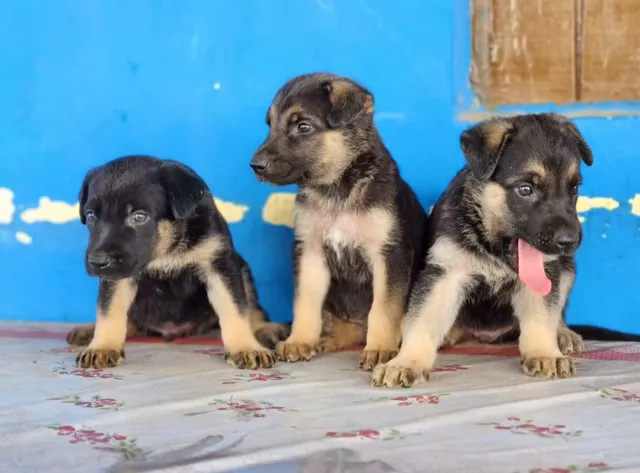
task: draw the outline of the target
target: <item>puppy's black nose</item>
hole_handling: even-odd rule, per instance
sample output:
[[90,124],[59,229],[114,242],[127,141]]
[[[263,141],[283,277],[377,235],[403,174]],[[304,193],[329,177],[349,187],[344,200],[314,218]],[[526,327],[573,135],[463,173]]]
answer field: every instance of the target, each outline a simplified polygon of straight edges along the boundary
[[103,269],[109,266],[115,259],[106,252],[93,252],[88,257],[88,263],[92,268],[97,269]]
[[570,230],[560,230],[555,237],[555,243],[561,250],[565,251],[569,251],[574,250],[577,246],[579,242],[579,234]]
[[266,170],[270,163],[266,160],[258,158],[253,158],[250,163],[251,168],[256,172],[260,172]]

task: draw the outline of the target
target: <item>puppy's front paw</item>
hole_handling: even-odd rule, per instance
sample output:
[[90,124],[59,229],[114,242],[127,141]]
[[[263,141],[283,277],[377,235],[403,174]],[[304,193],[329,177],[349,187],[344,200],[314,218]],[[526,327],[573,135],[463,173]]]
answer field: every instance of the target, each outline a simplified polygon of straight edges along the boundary
[[558,329],[557,336],[559,349],[563,355],[575,354],[584,352],[585,348],[584,342],[582,336],[575,332],[567,328],[562,327]]
[[95,329],[95,324],[88,324],[75,327],[67,334],[66,340],[69,345],[74,346],[86,346],[90,343],[93,338]]
[[359,368],[364,370],[369,371],[373,370],[377,365],[386,363],[393,359],[398,353],[397,351],[370,350],[365,348],[360,355]]
[[284,340],[289,336],[290,328],[287,324],[270,323],[266,323],[255,330],[254,335],[260,344],[270,349],[274,349],[277,343]]
[[400,361],[396,358],[385,364],[379,364],[373,369],[372,380],[373,387],[381,387],[394,388],[399,387],[408,388],[418,383],[429,380],[429,370],[419,363],[415,362]]
[[291,362],[304,361],[308,361],[318,353],[319,349],[318,344],[301,343],[284,341],[286,342],[281,342],[276,345],[276,354],[279,360]]
[[256,370],[270,368],[274,366],[276,362],[275,354],[271,350],[259,349],[247,350],[232,352],[225,352],[224,358],[228,363],[236,368]]
[[533,356],[529,357],[525,357],[522,359],[521,364],[525,373],[531,376],[543,378],[568,378],[575,375],[575,366],[573,360],[567,357],[537,357]]
[[95,368],[97,369],[114,367],[121,363],[121,361],[125,358],[125,354],[124,350],[118,350],[95,348],[88,347],[81,351],[76,358],[76,365],[82,368]]

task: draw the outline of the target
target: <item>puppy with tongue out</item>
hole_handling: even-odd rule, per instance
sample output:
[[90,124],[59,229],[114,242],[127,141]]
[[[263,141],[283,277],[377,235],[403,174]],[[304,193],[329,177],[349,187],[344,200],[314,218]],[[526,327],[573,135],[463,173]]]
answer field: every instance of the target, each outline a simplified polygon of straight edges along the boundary
[[592,153],[578,129],[570,120],[555,114],[527,114],[483,121],[463,132],[459,141],[467,164],[453,179],[433,209],[428,225],[426,265],[413,288],[400,351],[396,358],[376,368],[373,374],[373,385],[384,387],[407,387],[427,378],[436,358],[437,349],[444,344],[470,339],[487,342],[518,339],[524,372],[535,377],[564,378],[575,374],[574,362],[566,355],[583,350],[582,336],[568,328],[564,321],[565,308],[576,276],[576,268],[573,255],[582,242],[582,231],[576,210],[578,190],[582,181],[580,164],[593,165]]

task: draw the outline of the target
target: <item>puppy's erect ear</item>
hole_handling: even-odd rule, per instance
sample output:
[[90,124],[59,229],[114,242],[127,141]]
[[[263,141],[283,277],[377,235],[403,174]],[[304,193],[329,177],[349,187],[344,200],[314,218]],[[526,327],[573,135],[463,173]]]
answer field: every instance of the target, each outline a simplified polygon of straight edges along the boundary
[[488,180],[493,174],[498,163],[503,149],[514,129],[512,121],[507,118],[496,118],[481,122],[466,130],[461,135],[460,140],[461,148],[464,154],[469,168],[476,177],[481,180]]
[[340,128],[360,117],[366,115],[373,115],[374,103],[373,95],[365,88],[351,81],[344,79],[337,79],[323,82],[322,86],[327,93],[331,107],[327,117],[327,122],[331,128],[335,129]]
[[83,225],[86,224],[86,217],[84,207],[86,205],[88,197],[88,190],[90,182],[93,177],[95,173],[95,169],[91,169],[86,175],[83,181],[79,195],[79,212],[80,220]]
[[174,161],[166,161],[160,167],[158,171],[160,180],[167,195],[170,208],[175,219],[180,220],[185,219],[193,213],[207,188],[205,183],[190,167]]
[[555,120],[560,124],[562,131],[567,133],[576,139],[577,144],[581,160],[588,166],[592,165],[594,161],[592,151],[583,136],[574,123],[569,119],[556,113],[549,113],[547,115]]

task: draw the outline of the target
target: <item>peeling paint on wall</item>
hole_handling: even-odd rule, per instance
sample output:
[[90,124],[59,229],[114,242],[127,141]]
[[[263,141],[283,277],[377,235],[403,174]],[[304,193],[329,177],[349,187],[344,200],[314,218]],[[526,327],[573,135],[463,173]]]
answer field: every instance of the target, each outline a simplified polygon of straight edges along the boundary
[[20,216],[21,220],[26,223],[31,224],[39,222],[46,222],[56,224],[64,224],[79,219],[79,203],[72,204],[62,201],[54,201],[44,195],[39,200],[38,207],[24,210]]
[[243,205],[225,201],[219,199],[214,197],[215,202],[216,206],[223,217],[228,223],[236,223],[242,221],[246,212],[250,209],[248,206]]
[[16,240],[21,243],[26,245],[30,245],[31,244],[33,240],[31,236],[24,232],[20,231],[17,231],[15,235]]
[[282,226],[286,226],[290,228],[294,228],[294,213],[295,193],[272,193],[268,198],[263,208],[262,217],[264,221],[273,225]]
[[[587,197],[583,196],[578,198],[576,209],[578,213],[582,213],[587,212],[591,210],[598,209],[602,209],[610,211],[617,209],[619,206],[619,202],[612,198],[606,197]],[[583,216],[579,216],[579,221],[583,224],[587,219]]]
[[13,201],[14,195],[13,191],[11,189],[0,187],[0,224],[9,224],[12,222],[16,207]]
[[636,216],[640,216],[640,194],[635,194],[635,196],[631,199],[628,200],[629,204],[631,204],[631,213]]

